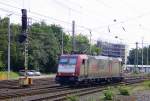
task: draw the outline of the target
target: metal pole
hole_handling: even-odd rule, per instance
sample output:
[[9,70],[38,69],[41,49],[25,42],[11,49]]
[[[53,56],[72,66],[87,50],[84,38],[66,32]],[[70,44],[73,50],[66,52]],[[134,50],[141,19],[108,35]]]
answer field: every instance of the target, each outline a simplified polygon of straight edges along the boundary
[[148,53],[149,47],[147,47],[147,66],[149,63],[148,64],[149,60],[148,62],[148,56],[149,54]]
[[136,42],[136,67],[138,67],[138,42]]
[[90,50],[90,55],[91,53],[91,37],[92,33],[91,35],[91,30],[89,30],[90,32],[90,48],[89,46]]
[[127,47],[125,43],[125,67],[126,69],[127,61]]
[[12,14],[8,15],[9,16],[8,21],[8,78],[9,80],[10,68],[10,15]]
[[27,77],[28,64],[28,35],[27,33],[27,38],[25,42],[25,60],[24,64],[25,68],[25,76]]
[[143,69],[143,37],[142,39],[142,71]]
[[63,31],[62,33],[62,42],[61,40],[62,44],[62,48],[61,46],[62,50],[61,48],[61,54],[63,54],[63,45],[64,47],[63,42]]
[[73,44],[72,48],[73,52],[76,50],[75,47],[76,49],[75,44],[75,21],[72,21],[72,46]]
[[135,48],[134,55],[134,65],[136,68],[136,50]]
[[24,64],[25,68],[25,77],[27,77],[28,65],[28,52],[29,38],[29,29],[30,31],[29,27],[30,19],[29,17],[27,20],[27,30],[26,28],[25,32],[27,36],[26,40],[25,41],[25,60]]
[[[28,18],[27,21],[28,26],[27,24],[27,30],[24,32],[28,35],[27,36],[25,43],[25,65],[24,63],[25,67],[25,71],[26,73],[27,74],[28,66],[28,52],[29,42],[29,38],[30,28],[30,24],[33,22],[30,22],[31,18]],[[26,77],[28,76],[26,74]]]
[[121,50],[125,49],[123,47],[124,43],[123,45],[123,39],[119,38],[120,40],[120,57],[122,60],[123,56],[123,51]]

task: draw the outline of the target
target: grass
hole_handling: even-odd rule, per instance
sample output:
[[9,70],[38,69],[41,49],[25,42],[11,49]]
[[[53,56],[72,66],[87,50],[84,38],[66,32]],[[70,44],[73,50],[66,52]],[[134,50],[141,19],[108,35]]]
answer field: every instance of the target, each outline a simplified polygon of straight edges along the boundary
[[114,87],[108,87],[107,90],[102,91],[102,95],[99,96],[100,101],[108,101],[106,100],[111,101],[116,94],[118,94],[117,86],[112,86]]
[[[145,81],[141,83],[139,83],[136,85],[122,85],[110,87],[109,88],[108,90],[110,90],[106,92],[106,90],[102,92],[102,93],[99,97],[100,101],[105,101],[106,99],[105,100],[106,96],[112,95],[112,92],[114,96],[122,95],[125,96],[123,95],[129,96],[137,92],[146,90],[150,90],[150,81]],[[106,95],[105,97],[105,93],[109,93],[109,95]],[[108,100],[111,101],[113,100]]]
[[[6,71],[0,71],[0,80],[7,80],[8,78],[8,72]],[[9,79],[17,79],[19,76],[19,74],[15,72],[12,72],[12,70],[9,74]]]
[[67,101],[79,101],[77,96],[69,95],[66,96]]
[[105,97],[103,98],[106,100],[112,100],[114,95],[111,89],[109,87],[108,90],[105,91],[104,94]]
[[130,95],[129,90],[130,88],[126,86],[123,86],[119,87],[120,96],[121,95]]

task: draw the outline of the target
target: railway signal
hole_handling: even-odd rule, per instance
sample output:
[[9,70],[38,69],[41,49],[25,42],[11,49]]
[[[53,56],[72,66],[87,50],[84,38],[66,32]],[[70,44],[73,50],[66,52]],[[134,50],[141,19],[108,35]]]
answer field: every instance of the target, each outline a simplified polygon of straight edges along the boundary
[[20,35],[19,36],[19,42],[21,43],[25,42],[25,41],[27,37],[28,36],[24,33]]
[[19,36],[19,42],[22,43],[26,41],[27,37],[27,32],[26,34],[27,26],[27,10],[25,9],[23,9],[21,10],[22,14],[22,27],[21,34]]
[[[24,63],[25,71],[25,77],[23,77],[19,78],[19,82],[20,86],[27,86],[32,84],[33,83],[31,78],[27,76],[28,64],[28,40],[29,42],[28,38],[28,34],[29,30],[28,26],[29,22],[28,22],[27,21],[27,10],[25,9],[23,9],[21,10],[22,14],[22,28],[21,33],[19,37],[19,42],[21,43],[25,42],[24,43],[25,59]],[[29,18],[28,20],[29,21]]]
[[20,10],[22,11],[22,31],[26,31],[27,29],[27,10],[25,9]]

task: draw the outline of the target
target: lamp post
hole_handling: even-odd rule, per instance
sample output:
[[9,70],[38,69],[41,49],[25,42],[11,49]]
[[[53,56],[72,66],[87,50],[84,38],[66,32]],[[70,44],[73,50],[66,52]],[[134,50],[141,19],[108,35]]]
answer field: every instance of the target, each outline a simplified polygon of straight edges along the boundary
[[7,15],[8,17],[8,73],[7,77],[9,80],[10,68],[10,16],[13,14],[9,14]]

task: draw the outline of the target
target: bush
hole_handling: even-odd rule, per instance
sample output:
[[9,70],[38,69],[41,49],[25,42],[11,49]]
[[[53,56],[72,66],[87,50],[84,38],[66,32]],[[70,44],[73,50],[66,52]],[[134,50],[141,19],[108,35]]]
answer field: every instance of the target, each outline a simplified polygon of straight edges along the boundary
[[148,85],[149,89],[150,87],[150,82]]
[[113,98],[113,94],[111,90],[109,89],[105,91],[104,94],[105,97],[103,98],[106,100],[112,100]]
[[147,88],[147,85],[150,89],[150,81],[145,81],[144,83],[146,84],[144,84]]
[[124,87],[120,87],[119,90],[120,94],[123,95],[130,95],[129,92],[128,88],[123,86]]
[[67,101],[78,101],[78,97],[76,96],[67,96],[66,99],[67,97]]
[[148,73],[147,76],[150,77],[150,73]]

